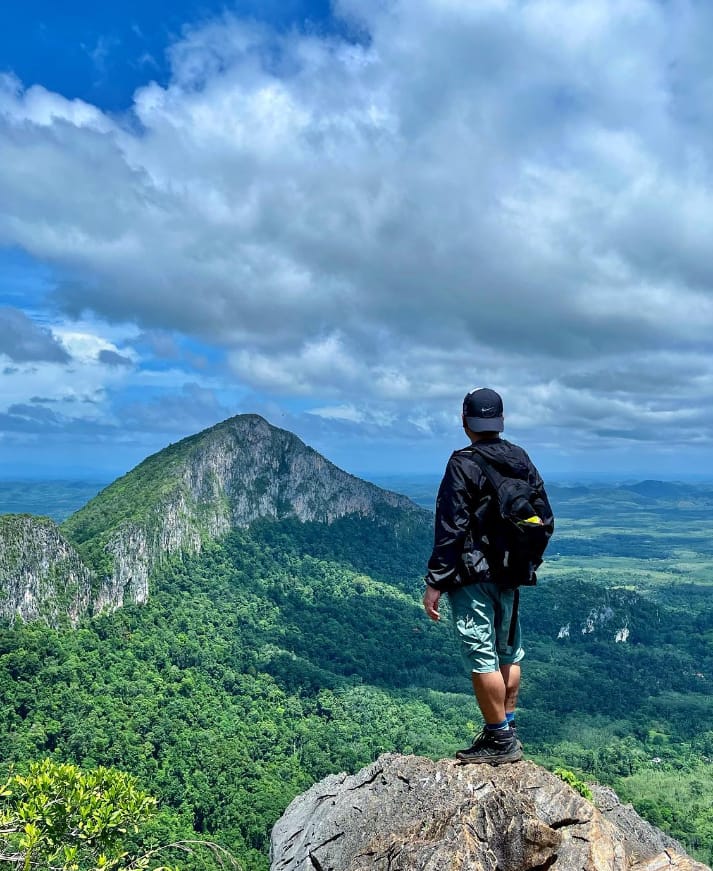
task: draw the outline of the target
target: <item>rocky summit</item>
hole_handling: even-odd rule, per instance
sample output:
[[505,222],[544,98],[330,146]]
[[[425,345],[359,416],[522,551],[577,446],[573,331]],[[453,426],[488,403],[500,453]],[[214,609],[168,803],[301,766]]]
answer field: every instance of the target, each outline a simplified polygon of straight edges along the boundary
[[611,789],[595,788],[595,803],[590,802],[558,778],[530,761],[495,767],[488,765],[461,765],[452,760],[433,761],[422,757],[386,754],[354,775],[330,775],[293,800],[273,829],[271,844],[271,871],[501,871],[663,871],[711,871],[688,856],[677,843],[641,819],[630,806],[622,806]]

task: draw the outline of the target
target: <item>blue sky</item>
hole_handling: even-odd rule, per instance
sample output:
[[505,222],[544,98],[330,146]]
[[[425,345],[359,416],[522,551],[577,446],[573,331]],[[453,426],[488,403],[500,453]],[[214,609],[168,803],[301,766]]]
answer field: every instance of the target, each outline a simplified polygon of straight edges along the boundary
[[128,470],[150,452],[234,414],[254,411],[295,432],[338,464],[357,474],[437,473],[461,437],[458,408],[465,392],[483,383],[502,391],[509,437],[523,443],[546,475],[557,478],[713,477],[713,135],[711,33],[713,11],[700,0],[481,0],[358,0],[226,3],[178,1],[116,4],[28,2],[6,13],[0,43],[0,477],[112,477]]
[[3,28],[0,34],[0,54],[2,69],[14,73],[25,85],[40,84],[67,97],[88,101],[108,111],[121,111],[130,108],[134,91],[152,78],[165,86],[169,79],[166,49],[179,41],[186,28],[200,26],[229,10],[241,18],[261,20],[280,32],[294,28],[309,32],[326,32],[335,28],[328,1],[324,0],[254,0],[240,3],[175,1],[170,3],[153,0],[128,0],[115,4],[74,0],[58,3],[47,0],[28,0],[22,4],[15,4],[3,13]]

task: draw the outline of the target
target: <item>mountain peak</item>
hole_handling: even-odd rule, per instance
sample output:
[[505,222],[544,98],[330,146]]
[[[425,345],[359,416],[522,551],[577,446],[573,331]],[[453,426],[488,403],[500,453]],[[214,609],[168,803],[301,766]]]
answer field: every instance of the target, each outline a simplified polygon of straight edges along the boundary
[[288,431],[274,426],[255,413],[232,417],[149,456],[134,469],[109,486],[63,524],[62,530],[101,579],[95,610],[116,608],[126,601],[144,602],[149,595],[148,582],[153,567],[174,552],[199,552],[205,542],[262,518],[279,520],[286,517],[328,523],[350,514],[377,519],[392,509],[422,514],[422,510],[405,497],[386,491],[341,470]]

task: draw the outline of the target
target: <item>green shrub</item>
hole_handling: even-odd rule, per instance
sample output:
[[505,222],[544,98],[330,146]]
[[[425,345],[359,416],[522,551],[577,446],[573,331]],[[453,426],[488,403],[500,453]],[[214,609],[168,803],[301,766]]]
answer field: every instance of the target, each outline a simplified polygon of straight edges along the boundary
[[[72,764],[59,764],[47,759],[30,765],[28,775],[13,774],[0,788],[0,866],[28,871],[32,868],[56,869],[64,871],[124,871],[153,868],[160,871],[151,861],[151,855],[131,856],[124,847],[127,838],[137,834],[155,813],[156,800],[139,790],[132,775],[103,767],[85,773]],[[170,871],[167,865],[161,871]]]
[[593,800],[593,793],[585,782],[578,778],[574,772],[564,768],[556,768],[553,773],[570,786],[583,797],[589,800]]

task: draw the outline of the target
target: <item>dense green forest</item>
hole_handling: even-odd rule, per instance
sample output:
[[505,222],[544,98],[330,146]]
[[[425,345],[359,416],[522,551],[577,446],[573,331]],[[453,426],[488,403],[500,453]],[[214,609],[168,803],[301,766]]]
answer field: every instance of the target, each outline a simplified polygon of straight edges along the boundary
[[[262,521],[207,545],[200,555],[170,558],[153,576],[150,602],[87,621],[76,631],[35,624],[0,630],[0,763],[16,770],[45,757],[79,764],[85,771],[104,764],[133,774],[140,788],[159,799],[160,811],[143,836],[148,845],[201,836],[228,846],[246,869],[266,869],[270,828],[291,799],[317,779],[337,770],[355,770],[385,750],[445,757],[467,743],[480,726],[467,681],[450,636],[449,620],[431,624],[421,610],[422,576],[431,541],[407,534],[383,516],[377,522],[349,517],[331,524]],[[530,757],[552,768],[562,766],[615,787],[622,796],[707,863],[713,859],[713,604],[697,567],[711,557],[702,504],[694,521],[672,510],[670,524],[658,512],[654,529],[649,494],[612,517],[612,509],[590,494],[588,504],[563,505],[552,557],[536,588],[523,590],[522,617],[528,648],[519,716],[521,736]],[[210,855],[174,857],[183,869],[211,868],[215,862]],[[684,549],[692,569],[682,569]],[[595,541],[596,558],[586,553]]]

